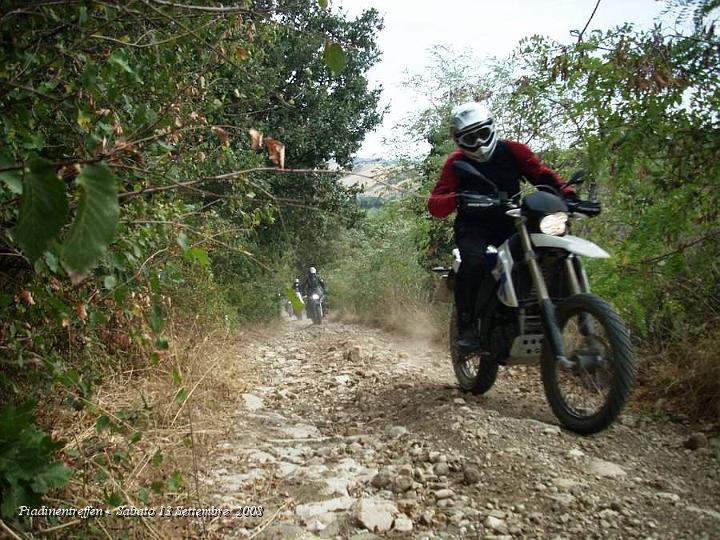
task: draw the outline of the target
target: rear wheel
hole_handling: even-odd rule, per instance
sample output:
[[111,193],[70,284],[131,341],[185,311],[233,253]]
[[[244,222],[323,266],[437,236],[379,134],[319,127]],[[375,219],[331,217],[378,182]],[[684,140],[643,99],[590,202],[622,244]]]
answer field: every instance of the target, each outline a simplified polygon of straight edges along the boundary
[[566,299],[556,308],[556,318],[563,341],[568,365],[558,363],[549,346],[543,346],[542,377],[547,399],[553,411],[563,425],[578,434],[592,434],[607,428],[617,417],[629,397],[635,374],[633,355],[628,331],[623,321],[608,303],[596,296],[589,294],[577,294]]
[[462,390],[476,394],[484,394],[492,388],[497,377],[498,365],[487,356],[481,356],[480,352],[469,352],[460,349],[457,344],[458,330],[456,309],[454,307],[449,330],[449,345],[454,372],[459,385]]

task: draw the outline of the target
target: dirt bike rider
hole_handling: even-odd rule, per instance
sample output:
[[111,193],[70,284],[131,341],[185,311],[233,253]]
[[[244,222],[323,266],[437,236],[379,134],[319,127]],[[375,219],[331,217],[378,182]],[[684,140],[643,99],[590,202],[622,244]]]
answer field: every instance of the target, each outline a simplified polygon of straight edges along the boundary
[[315,267],[310,267],[308,274],[303,282],[302,286],[302,290],[306,296],[309,295],[319,287],[321,288],[324,297],[327,295],[327,291],[325,283],[323,279],[319,275]]
[[475,304],[485,272],[484,261],[487,245],[499,246],[516,232],[513,220],[500,208],[474,213],[466,209],[467,193],[494,195],[494,188],[487,183],[475,178],[460,177],[453,168],[453,163],[463,159],[497,186],[498,190],[511,197],[520,192],[520,181],[522,176],[533,184],[552,186],[567,199],[578,200],[574,190],[563,181],[557,173],[548,167],[524,144],[509,140],[498,140],[493,114],[481,103],[469,102],[454,108],[451,114],[451,130],[453,138],[458,146],[448,157],[428,202],[428,210],[435,218],[445,218],[457,209],[458,213],[454,223],[455,242],[460,251],[461,263],[455,283],[455,302],[458,318],[458,347],[473,350],[480,349],[480,339],[473,325]]

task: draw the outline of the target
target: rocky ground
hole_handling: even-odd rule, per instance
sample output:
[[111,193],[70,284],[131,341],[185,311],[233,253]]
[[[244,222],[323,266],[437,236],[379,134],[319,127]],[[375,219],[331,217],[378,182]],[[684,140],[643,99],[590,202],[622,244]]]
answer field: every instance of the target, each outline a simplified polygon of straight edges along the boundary
[[593,437],[579,437],[558,427],[544,399],[536,368],[502,369],[496,387],[482,398],[458,392],[446,352],[436,346],[403,340],[376,330],[334,323],[316,327],[304,322],[287,322],[285,330],[268,342],[252,344],[243,356],[262,383],[243,396],[245,406],[232,417],[232,430],[203,468],[204,480],[217,506],[263,505],[264,515],[256,518],[217,518],[207,525],[212,537],[283,539],[336,538],[363,540],[375,538],[720,538],[720,443],[715,426],[707,426],[706,433],[693,433],[684,426],[628,414],[612,429]]

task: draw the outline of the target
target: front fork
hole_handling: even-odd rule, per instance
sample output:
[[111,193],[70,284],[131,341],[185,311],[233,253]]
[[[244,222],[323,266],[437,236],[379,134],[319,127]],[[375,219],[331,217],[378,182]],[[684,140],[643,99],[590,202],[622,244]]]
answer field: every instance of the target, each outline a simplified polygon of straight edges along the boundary
[[[555,308],[550,298],[544,278],[539,266],[527,228],[523,219],[518,219],[517,228],[524,254],[524,261],[528,268],[536,291],[541,311],[541,316],[544,332],[554,356],[558,362],[566,367],[571,367],[574,365],[566,358],[563,340],[560,333],[555,315]],[[573,270],[572,275],[576,275]],[[577,286],[577,279],[575,280]]]
[[[573,254],[569,254],[565,260],[566,270],[566,274],[572,294],[589,293],[591,292],[588,278],[580,258]],[[592,319],[588,314],[583,312],[579,315],[580,333],[584,336],[594,335],[594,328]]]
[[571,253],[565,260],[566,272],[572,294],[590,293],[590,285],[582,261],[575,255]]

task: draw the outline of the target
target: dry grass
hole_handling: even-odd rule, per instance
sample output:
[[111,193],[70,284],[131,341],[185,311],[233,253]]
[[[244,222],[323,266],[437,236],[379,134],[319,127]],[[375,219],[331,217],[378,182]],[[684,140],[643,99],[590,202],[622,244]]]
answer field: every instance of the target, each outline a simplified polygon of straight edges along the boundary
[[[192,321],[175,320],[167,330],[171,347],[157,365],[138,369],[130,367],[105,374],[104,382],[96,388],[92,399],[81,412],[73,412],[66,408],[53,407],[44,413],[53,415],[53,436],[67,441],[64,459],[77,470],[71,482],[58,499],[50,499],[49,504],[62,504],[82,508],[88,505],[107,509],[106,496],[113,492],[120,494],[126,503],[138,508],[168,506],[206,507],[211,505],[200,478],[207,462],[217,443],[229,430],[242,393],[255,384],[252,359],[244,353],[247,344],[273,333],[273,329],[252,328],[236,333],[219,330],[209,330]],[[121,530],[131,538],[203,537],[204,523],[184,518],[135,518],[105,517],[72,524],[62,529],[48,531],[50,536],[64,537],[69,533],[83,531],[93,537],[116,538]],[[167,485],[167,480],[177,470],[183,477],[182,489],[155,493],[151,488],[153,481]],[[96,433],[96,422],[104,414],[119,428]],[[182,404],[176,399],[179,388],[186,388],[187,398]],[[158,450],[164,458],[159,466],[152,462]],[[131,445],[130,438],[139,430],[143,438]],[[142,489],[150,495],[146,505],[139,497]],[[117,459],[117,452],[128,451],[127,458]],[[108,476],[104,484],[97,481],[99,473]]]
[[717,421],[720,416],[720,363],[717,358],[720,347],[720,329],[709,336],[693,343],[688,342],[675,344],[663,354],[646,357],[639,378],[638,400],[642,406],[652,405],[659,399],[667,400],[668,408],[681,412],[692,419],[700,420]]

